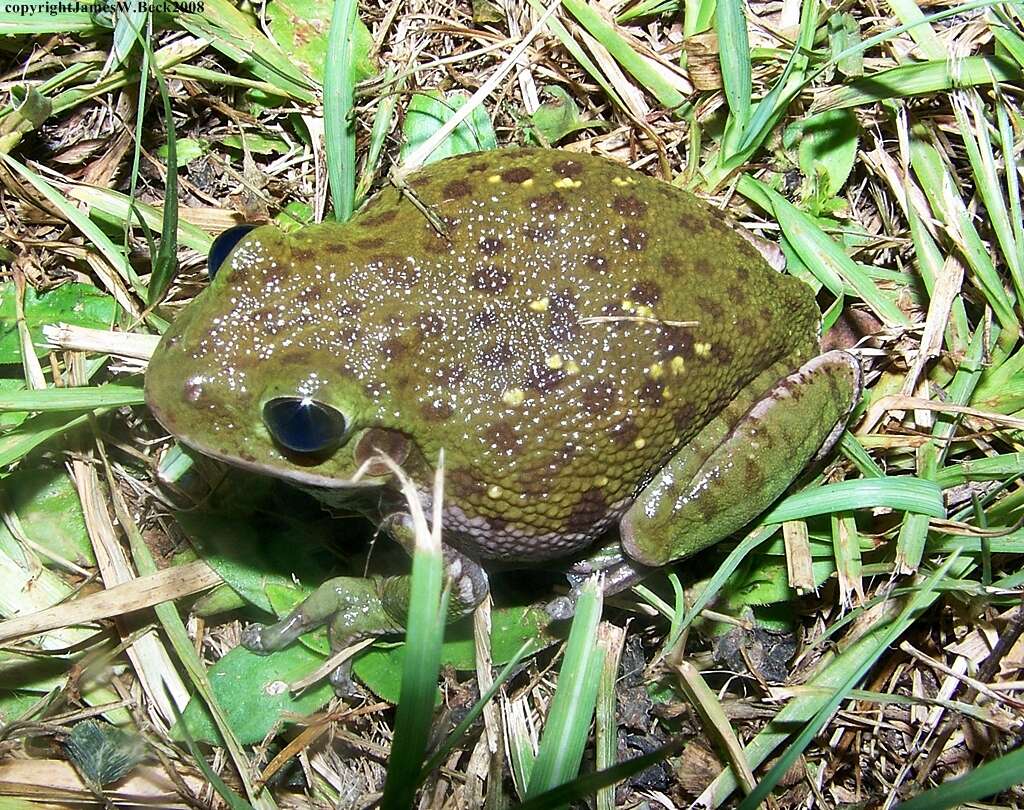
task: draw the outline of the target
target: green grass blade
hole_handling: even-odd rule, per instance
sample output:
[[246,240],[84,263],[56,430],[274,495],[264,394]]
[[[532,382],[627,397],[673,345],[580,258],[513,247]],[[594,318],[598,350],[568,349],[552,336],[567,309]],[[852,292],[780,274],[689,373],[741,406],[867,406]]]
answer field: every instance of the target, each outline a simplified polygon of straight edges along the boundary
[[144,396],[141,387],[109,383],[91,387],[76,387],[33,389],[0,393],[0,412],[61,412],[111,408],[144,404]]
[[527,799],[572,779],[577,775],[589,734],[603,660],[603,651],[594,641],[602,609],[602,599],[597,580],[592,578],[582,587],[559,674],[558,684],[551,705],[529,781]]
[[[753,198],[757,192],[767,198],[787,240],[808,268],[817,276],[819,267],[840,277],[871,307],[881,320],[892,326],[908,325],[909,320],[893,301],[883,295],[874,283],[852,258],[848,256],[842,246],[826,234],[809,215],[798,209],[775,191],[745,174],[736,187],[741,193]],[[819,276],[824,284],[828,276]]]
[[356,68],[353,42],[357,8],[357,0],[335,0],[329,32],[324,84],[324,115],[326,162],[335,219],[343,222],[350,218],[354,209],[356,174],[356,150],[353,111]]
[[153,270],[148,291],[147,303],[152,307],[162,299],[175,275],[177,268],[178,190],[178,176],[176,135],[170,98],[162,72],[154,65],[154,77],[163,103],[167,140],[167,160],[164,202],[162,210],[161,235],[158,251],[153,262]]
[[958,61],[955,71],[947,60],[912,63],[881,71],[828,90],[818,96],[811,111],[818,112],[830,109],[866,106],[881,100],[929,95],[957,87],[988,85],[993,81],[1019,83],[1024,75],[1024,70],[1013,63],[995,56],[970,56]]
[[643,89],[655,96],[665,109],[676,115],[682,114],[688,106],[687,99],[637,52],[632,47],[593,7],[582,0],[562,0],[562,5],[573,15],[583,28],[602,44],[619,64],[634,78]]
[[447,612],[447,591],[442,595],[444,566],[442,557],[440,512],[442,497],[443,453],[438,463],[435,481],[433,530],[429,529],[414,486],[396,466],[392,468],[402,482],[402,489],[410,508],[415,532],[415,550],[413,556],[401,689],[387,774],[380,806],[384,810],[406,810],[412,807],[429,738],[438,688],[438,677]]
[[946,514],[941,491],[935,482],[909,476],[879,478],[845,481],[805,490],[788,497],[764,516],[764,524],[778,523],[805,518],[813,515],[867,508],[885,507],[944,519]]
[[743,131],[749,119],[751,107],[752,79],[749,42],[743,0],[718,0],[716,5],[715,24],[719,47],[719,56],[724,90],[730,113],[731,125],[737,131]]
[[975,768],[965,775],[925,792],[906,802],[902,802],[896,805],[896,810],[945,810],[992,796],[1024,781],[1024,748],[1019,747],[1012,752]]

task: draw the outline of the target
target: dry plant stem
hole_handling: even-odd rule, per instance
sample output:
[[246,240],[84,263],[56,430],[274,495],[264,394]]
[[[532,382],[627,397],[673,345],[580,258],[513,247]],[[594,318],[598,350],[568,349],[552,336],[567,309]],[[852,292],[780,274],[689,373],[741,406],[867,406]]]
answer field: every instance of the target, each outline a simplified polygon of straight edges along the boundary
[[[991,652],[980,665],[975,680],[987,683],[996,675],[1003,659],[1016,643],[1024,631],[1024,601],[1012,618]],[[923,785],[928,775],[942,753],[947,743],[961,721],[959,717],[949,717],[936,735],[928,755],[915,774],[916,783]],[[979,692],[970,686],[963,695],[964,702],[973,702]],[[957,691],[955,688],[950,698],[955,697]]]

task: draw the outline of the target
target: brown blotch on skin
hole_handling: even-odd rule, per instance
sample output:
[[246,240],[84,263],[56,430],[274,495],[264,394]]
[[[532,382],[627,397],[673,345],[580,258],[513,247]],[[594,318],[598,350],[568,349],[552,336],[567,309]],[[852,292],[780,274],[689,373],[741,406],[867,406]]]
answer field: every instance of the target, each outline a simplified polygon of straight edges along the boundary
[[379,250],[387,245],[387,241],[383,238],[379,237],[368,237],[356,241],[355,244],[357,248],[367,251],[374,251]]
[[468,367],[462,363],[457,363],[453,364],[443,364],[438,366],[437,371],[437,378],[449,386],[452,387],[462,382],[465,378],[468,372]]
[[583,173],[584,168],[579,162],[569,159],[558,162],[552,165],[552,169],[561,176],[574,179]]
[[412,323],[419,333],[422,338],[435,337],[445,333],[446,329],[446,322],[444,316],[432,311],[423,311],[412,319]]
[[647,280],[639,282],[632,287],[629,292],[628,297],[633,302],[650,306],[657,304],[661,298],[661,287],[654,281]]
[[503,240],[499,238],[483,237],[478,244],[478,248],[481,253],[486,256],[493,256],[502,253],[505,248],[505,244]]
[[239,458],[247,462],[256,462],[256,457],[250,451],[242,450],[238,452]]
[[469,173],[476,174],[486,172],[490,169],[488,163],[479,161],[478,162],[471,164],[466,167],[466,171]]
[[763,470],[756,460],[745,455],[743,463],[743,469],[744,479],[747,491],[751,492],[760,490],[764,488],[764,479]]
[[395,361],[401,360],[407,357],[418,348],[418,342],[412,332],[406,332],[400,335],[393,335],[383,342],[382,349],[390,361]]
[[302,246],[304,247],[293,247],[291,251],[291,259],[302,262],[308,262],[315,258],[316,252],[310,247]]
[[359,301],[345,300],[339,303],[335,314],[339,317],[349,317],[360,314],[365,308],[365,304]]
[[719,365],[726,366],[732,364],[734,357],[734,352],[728,346],[721,342],[713,344],[711,351],[711,355]]
[[362,224],[371,228],[377,228],[390,223],[397,217],[397,209],[389,209],[364,219]]
[[740,308],[746,305],[747,299],[747,291],[744,285],[737,283],[728,287],[727,291],[731,304],[735,308]]
[[656,406],[662,404],[663,383],[652,380],[647,380],[640,388],[638,392],[638,399],[644,404],[649,406],[653,405]]
[[684,276],[686,272],[686,265],[680,259],[675,256],[669,255],[662,259],[661,265],[665,273],[671,277],[675,278],[679,278]]
[[626,224],[620,230],[620,236],[625,245],[626,249],[636,251],[641,251],[645,249],[648,241],[648,233],[639,227],[631,224]]
[[725,309],[723,305],[717,299],[705,296],[701,296],[694,300],[703,316],[713,321],[717,321],[724,317]]
[[690,432],[695,425],[695,420],[697,416],[697,411],[693,404],[686,402],[678,406],[672,413],[673,423],[677,431],[681,434],[685,435]]
[[530,169],[526,167],[514,167],[501,172],[500,176],[502,180],[507,183],[513,183],[518,184],[530,179],[534,176],[534,172]]
[[530,223],[523,226],[522,232],[530,241],[546,243],[552,241],[556,235],[556,231],[554,227],[547,225],[538,225]]
[[445,471],[445,488],[453,495],[465,497],[476,495],[482,492],[485,486],[483,479],[471,469],[459,468],[455,468]]
[[298,303],[307,305],[315,303],[323,300],[324,294],[324,289],[322,285],[317,283],[306,286],[300,291],[296,293],[295,299]]
[[512,277],[511,273],[503,267],[496,265],[489,265],[482,267],[478,267],[474,272],[472,278],[472,284],[475,289],[488,292],[497,293],[502,291],[511,283]]
[[614,392],[610,391],[607,387],[599,384],[595,384],[585,388],[580,392],[579,399],[580,404],[585,408],[587,412],[593,415],[599,415],[610,411],[614,401]]
[[472,193],[474,188],[473,184],[465,180],[460,179],[447,183],[442,190],[443,199],[448,200],[453,200],[468,196]]
[[529,198],[528,205],[531,210],[543,215],[555,214],[564,211],[567,207],[567,203],[565,197],[557,191],[553,191]]
[[529,368],[526,375],[525,384],[527,388],[543,393],[556,389],[566,377],[566,373],[560,369],[552,369],[543,364],[533,363]]
[[422,277],[415,266],[394,255],[374,256],[370,262],[381,262],[385,272],[385,278],[390,282],[404,289],[409,290],[416,286]]
[[647,204],[634,195],[617,195],[614,199],[612,205],[615,211],[625,217],[641,217],[645,215],[647,210]]
[[489,426],[485,431],[484,435],[489,444],[493,446],[496,450],[503,453],[516,450],[520,443],[519,437],[510,422],[506,420],[500,420]]
[[469,322],[469,328],[472,333],[476,333],[484,331],[494,326],[498,323],[498,314],[490,304],[471,316]]
[[483,367],[490,370],[498,370],[503,368],[508,365],[514,356],[512,349],[506,341],[494,341],[485,349],[479,352],[476,358],[478,363]]
[[406,460],[411,449],[411,443],[408,437],[398,432],[379,428],[370,428],[360,437],[353,451],[354,460],[360,465],[372,459],[367,471],[369,475],[376,476],[388,475],[391,471],[384,461],[379,458],[381,453],[385,454],[400,465]]
[[618,446],[623,447],[631,445],[638,436],[640,432],[639,426],[635,423],[631,417],[627,417],[609,430],[609,434],[612,441]]
[[599,273],[607,272],[609,268],[609,264],[605,256],[598,254],[588,254],[582,257],[582,263],[585,268],[592,272]]
[[444,400],[435,400],[422,405],[420,412],[427,421],[432,422],[447,421],[453,415],[454,411],[450,403]]
[[572,532],[583,532],[594,526],[607,514],[608,504],[602,491],[597,488],[591,488],[582,493],[579,500],[573,507],[567,519],[567,528]]

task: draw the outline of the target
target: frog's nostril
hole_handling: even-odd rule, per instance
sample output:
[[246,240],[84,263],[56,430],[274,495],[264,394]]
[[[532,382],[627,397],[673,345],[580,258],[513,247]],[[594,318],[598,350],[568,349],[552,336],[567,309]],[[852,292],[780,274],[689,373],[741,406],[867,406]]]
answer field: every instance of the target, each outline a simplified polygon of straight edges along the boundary
[[222,265],[236,245],[256,226],[249,223],[232,227],[220,233],[214,240],[208,254],[208,275],[212,281]]
[[276,442],[287,450],[302,454],[317,454],[325,452],[340,443],[347,427],[344,415],[335,408],[307,397],[284,396],[271,399],[263,406],[263,417],[264,423]]

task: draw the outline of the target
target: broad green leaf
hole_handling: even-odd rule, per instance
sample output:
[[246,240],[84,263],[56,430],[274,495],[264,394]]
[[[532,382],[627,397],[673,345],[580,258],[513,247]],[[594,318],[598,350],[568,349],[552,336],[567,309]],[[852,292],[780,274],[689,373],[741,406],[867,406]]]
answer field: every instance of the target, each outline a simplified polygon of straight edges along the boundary
[[[30,285],[26,288],[24,304],[26,321],[36,356],[44,358],[49,350],[42,345],[45,341],[42,332],[42,326],[60,322],[97,329],[109,329],[113,324],[117,308],[114,300],[91,285],[70,282],[40,295]],[[15,289],[13,281],[0,284],[0,364],[19,364],[21,359],[15,314]]]
[[858,124],[855,116],[849,110],[833,110],[818,114],[792,124],[787,130],[787,137],[797,143],[798,161],[802,172],[807,178],[824,177],[824,191],[827,196],[835,196],[842,189],[854,166],[858,145]]
[[[4,479],[4,491],[7,501],[6,505],[16,514],[25,535],[38,546],[51,552],[62,559],[83,566],[95,565],[95,557],[87,529],[79,495],[63,467],[25,467]],[[46,555],[40,555],[43,563],[49,565]]]
[[[208,673],[213,692],[229,723],[241,743],[251,745],[262,741],[272,728],[316,711],[333,696],[333,690],[326,680],[315,683],[298,694],[291,693],[286,686],[303,678],[323,663],[322,657],[298,643],[268,655],[258,655],[240,646],[234,648],[215,663]],[[220,737],[203,702],[193,696],[184,710],[182,718],[191,736],[198,741],[219,745]],[[174,729],[175,736],[180,739],[180,730]]]
[[[191,138],[177,140],[176,145],[176,165],[179,169],[187,164],[204,156],[208,151],[208,144]],[[157,153],[160,158],[166,162],[168,158],[168,147],[166,143],[158,148]],[[232,137],[238,136],[230,136],[219,142],[225,144]]]
[[607,122],[599,119],[587,119],[582,116],[576,102],[566,90],[556,85],[544,87],[547,93],[554,97],[553,101],[545,102],[534,113],[531,118],[532,124],[549,144],[555,144],[568,135],[585,128],[607,128]]
[[[429,93],[415,93],[410,101],[403,128],[406,141],[402,149],[401,156],[403,161],[434,134],[468,100],[468,96],[462,92],[443,94],[436,90]],[[428,163],[437,161],[449,156],[497,148],[497,141],[490,119],[483,107],[478,107],[467,120],[460,124],[427,158]]]
[[286,154],[289,150],[288,144],[282,138],[270,137],[254,133],[245,133],[241,135],[228,135],[217,142],[224,147],[241,150],[244,148],[254,154],[266,155],[275,154]]
[[[319,83],[323,83],[328,47],[327,39],[333,7],[333,0],[271,0],[266,8],[271,33],[291,60]],[[355,25],[355,62],[357,83],[376,75],[378,68],[370,54],[373,43],[371,34],[363,22],[357,18]]]

